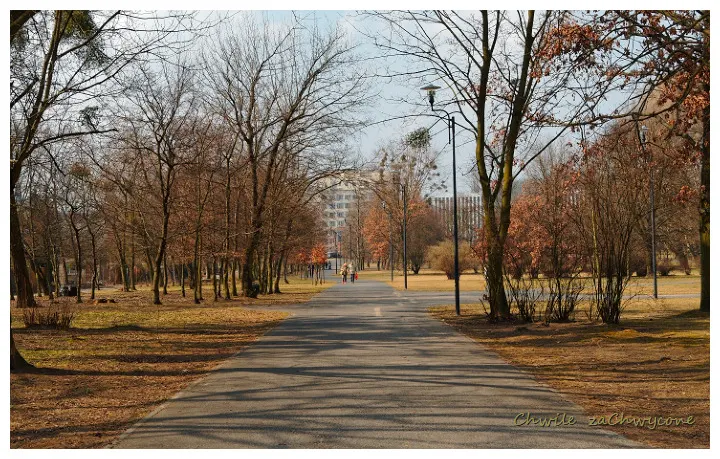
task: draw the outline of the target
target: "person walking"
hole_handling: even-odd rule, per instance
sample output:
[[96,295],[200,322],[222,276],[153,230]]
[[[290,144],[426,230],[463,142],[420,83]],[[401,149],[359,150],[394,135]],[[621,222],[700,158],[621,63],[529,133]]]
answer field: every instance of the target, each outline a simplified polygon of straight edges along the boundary
[[353,263],[350,263],[349,266],[349,272],[351,283],[354,283],[355,279],[355,268]]
[[343,285],[347,283],[348,267],[346,263],[344,263],[341,268],[342,281]]

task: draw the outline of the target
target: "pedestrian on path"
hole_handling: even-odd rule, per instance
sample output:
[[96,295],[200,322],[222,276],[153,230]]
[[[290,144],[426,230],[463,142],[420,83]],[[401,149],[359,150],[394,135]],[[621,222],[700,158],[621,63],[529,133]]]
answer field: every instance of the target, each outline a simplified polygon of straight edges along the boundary
[[351,283],[354,283],[355,279],[355,268],[353,263],[350,263],[349,266],[349,272]]
[[347,283],[348,268],[347,263],[343,263],[342,268],[341,266],[342,283],[345,284]]

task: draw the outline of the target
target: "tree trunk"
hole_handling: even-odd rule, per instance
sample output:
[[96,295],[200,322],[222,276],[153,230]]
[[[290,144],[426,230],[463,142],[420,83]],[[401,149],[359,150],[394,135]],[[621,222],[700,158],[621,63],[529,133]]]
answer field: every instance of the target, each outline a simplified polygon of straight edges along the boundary
[[136,289],[136,281],[135,270],[136,266],[135,251],[134,236],[133,232],[131,239],[132,243],[131,244],[131,262],[130,277],[131,287],[130,287],[134,292]]
[[122,290],[125,292],[130,292],[130,287],[129,270],[125,253],[124,246],[121,240],[119,240],[119,236],[116,236],[116,247],[118,251],[118,258],[120,263],[120,267],[121,281],[123,286]]
[[10,333],[10,370],[15,371],[30,368],[34,367],[26,361],[15,346],[12,330],[11,328]]
[[163,259],[163,264],[162,262],[163,270],[163,295],[167,295],[168,293],[167,286],[168,288],[168,276],[167,257],[167,253],[165,253]]
[[[163,208],[163,224],[160,242],[155,260],[152,289],[153,293],[153,304],[157,305],[162,304],[160,298],[160,289],[159,291],[160,276],[162,275],[161,268],[164,264],[163,261],[165,257],[169,220],[169,209],[168,204],[169,198],[169,194],[164,197]],[[166,288],[163,293],[167,294]]]
[[[225,231],[224,248],[225,250],[223,262],[224,266],[223,280],[223,284],[225,292],[225,299],[230,300],[229,272],[230,260],[230,236],[231,214],[231,178],[230,163],[232,151],[231,149],[229,153],[225,158],[226,160],[226,169],[225,204],[226,219],[225,220]],[[236,141],[233,145],[233,149],[237,140],[237,136]]]
[[252,267],[252,259],[257,243],[253,235],[249,244],[245,251],[244,258],[242,263],[241,288],[242,296],[246,297],[257,298],[257,292],[253,288],[253,279],[251,271]]
[[236,277],[236,272],[238,264],[237,259],[233,257],[232,264],[231,282],[232,290],[232,296],[238,296],[237,284]]
[[282,269],[284,262],[284,257],[285,259],[284,253],[281,252],[279,259],[277,260],[276,267],[275,280],[274,285],[273,292],[277,294],[281,293],[279,286],[280,285],[280,281],[282,274]]
[[80,230],[72,222],[72,227],[75,234],[76,248],[76,284],[77,290],[76,303],[82,303],[81,292],[82,270],[82,252],[80,234]]
[[92,258],[93,256],[92,264],[93,270],[92,274],[91,289],[91,300],[95,299],[96,288],[97,284],[98,265],[97,260],[97,254],[96,241],[95,234],[89,230],[91,240]]
[[510,313],[509,306],[504,288],[503,267],[503,252],[498,248],[496,244],[490,243],[489,245],[487,265],[487,290],[489,298],[491,317],[494,319],[504,319],[509,317]]
[[193,264],[192,264],[194,272],[194,300],[195,304],[199,304],[202,298],[201,287],[202,283],[201,274],[201,269],[202,264],[199,258],[200,240],[200,233],[198,228],[196,228],[196,231],[194,247]]
[[60,285],[59,272],[60,268],[59,263],[59,258],[56,249],[55,245],[53,245],[52,254],[52,263],[54,286],[55,292],[55,296],[57,299],[60,295]]
[[264,290],[266,294],[273,294],[273,277],[274,272],[273,269],[273,265],[274,251],[272,242],[269,242],[268,245],[264,270],[263,276],[264,280]]
[[218,294],[217,271],[217,257],[213,255],[212,270],[212,280],[214,295],[214,301],[218,301]]
[[224,296],[227,301],[231,299],[229,280],[230,262],[229,257],[226,256],[223,261],[224,266],[223,275],[223,283],[225,294]]
[[[703,124],[703,137],[701,167],[701,189],[700,212],[700,253],[701,275],[701,291],[700,310],[710,313],[710,110],[709,105],[704,109]],[[710,88],[707,87],[708,94]]]
[[181,291],[182,297],[186,297],[185,282],[185,264],[184,261],[181,265],[180,281],[181,287]]
[[10,196],[10,247],[16,286],[16,307],[22,308],[29,307],[35,307],[36,305],[26,261],[18,213],[13,189],[11,189]]
[[242,296],[256,298],[258,292],[253,287],[253,278],[252,267],[253,259],[259,245],[262,232],[262,208],[255,204],[250,227],[252,232],[244,253],[243,261],[241,266],[242,270]]

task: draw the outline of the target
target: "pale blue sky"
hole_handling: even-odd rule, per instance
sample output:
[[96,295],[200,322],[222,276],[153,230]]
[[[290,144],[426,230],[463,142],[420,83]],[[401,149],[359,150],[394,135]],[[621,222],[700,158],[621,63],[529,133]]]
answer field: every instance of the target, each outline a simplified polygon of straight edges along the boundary
[[[397,78],[392,80],[375,78],[371,90],[378,96],[367,108],[366,116],[373,123],[362,130],[350,144],[350,149],[361,153],[363,157],[370,159],[382,144],[398,140],[408,133],[420,127],[432,126],[433,147],[441,153],[438,162],[439,170],[449,184],[452,160],[451,149],[447,142],[447,129],[444,122],[430,116],[416,116],[420,114],[432,114],[427,107],[426,94],[418,88],[430,82]],[[291,21],[293,14],[303,17],[310,21],[317,20],[321,27],[339,26],[345,31],[350,42],[357,45],[357,52],[364,57],[362,64],[367,72],[372,73],[388,66],[404,66],[402,61],[389,61],[381,56],[378,51],[361,32],[381,31],[379,22],[359,14],[355,11],[314,10],[292,11],[256,11],[251,14],[260,15],[271,21]],[[457,145],[458,185],[461,192],[468,191],[466,174],[474,159],[474,142],[462,129],[458,129]],[[617,104],[620,96],[609,104]],[[439,100],[443,96],[438,94]]]

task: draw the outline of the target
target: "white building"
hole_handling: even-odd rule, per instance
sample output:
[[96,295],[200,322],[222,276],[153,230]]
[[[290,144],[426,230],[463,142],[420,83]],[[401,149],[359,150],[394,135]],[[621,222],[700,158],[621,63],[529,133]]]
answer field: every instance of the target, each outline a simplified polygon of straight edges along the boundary
[[328,179],[325,184],[328,188],[321,195],[323,210],[322,218],[327,229],[327,245],[329,254],[335,252],[336,238],[338,245],[338,251],[342,252],[343,236],[349,223],[357,219],[358,206],[362,206],[369,197],[371,192],[367,185],[373,180],[377,180],[378,172],[357,171],[350,173],[344,173],[340,178]]
[[333,230],[340,229],[346,226],[346,220],[349,216],[350,209],[354,208],[358,198],[358,190],[350,185],[344,183],[340,183],[327,190],[323,195],[325,206],[323,213],[323,219],[328,229]]
[[[482,197],[478,194],[463,194],[457,196],[458,214],[458,221],[459,239],[466,240],[472,242],[475,238],[476,232],[482,225]],[[447,237],[451,237],[453,232],[453,196],[432,196],[429,201],[434,212],[442,223],[444,229]]]

